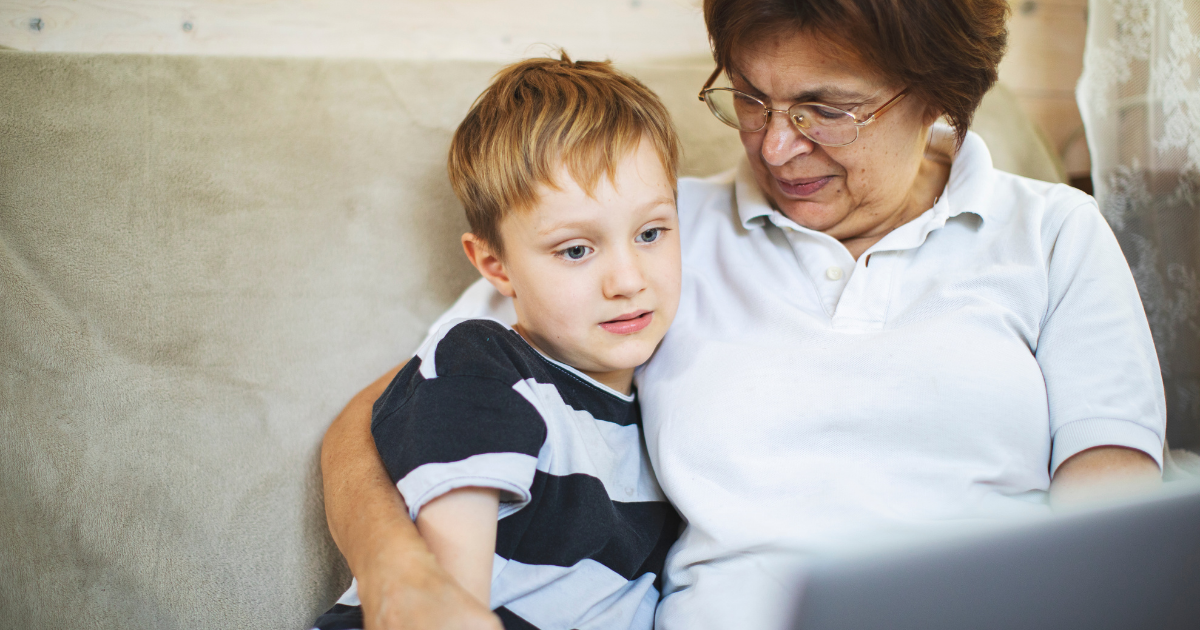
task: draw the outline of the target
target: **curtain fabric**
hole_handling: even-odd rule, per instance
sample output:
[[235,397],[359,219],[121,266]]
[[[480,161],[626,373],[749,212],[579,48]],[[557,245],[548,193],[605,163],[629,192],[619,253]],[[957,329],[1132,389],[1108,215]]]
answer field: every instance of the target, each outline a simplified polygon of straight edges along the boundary
[[1085,125],[1092,162],[1092,180],[1100,209],[1117,235],[1137,283],[1156,343],[1166,391],[1169,441],[1172,447],[1200,451],[1200,0],[1091,0],[1083,72],[1075,93]]

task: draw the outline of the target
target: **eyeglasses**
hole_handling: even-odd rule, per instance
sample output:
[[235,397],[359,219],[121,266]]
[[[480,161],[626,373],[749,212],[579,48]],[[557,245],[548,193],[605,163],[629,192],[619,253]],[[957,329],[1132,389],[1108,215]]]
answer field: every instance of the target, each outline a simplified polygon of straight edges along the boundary
[[861,121],[849,112],[821,103],[799,103],[785,110],[769,108],[763,101],[738,90],[730,88],[708,88],[719,73],[719,68],[698,96],[718,119],[729,126],[744,132],[753,133],[765,128],[772,113],[784,113],[800,133],[813,142],[824,146],[839,147],[851,144],[858,138],[859,129],[872,123],[907,94],[907,90],[902,91]]

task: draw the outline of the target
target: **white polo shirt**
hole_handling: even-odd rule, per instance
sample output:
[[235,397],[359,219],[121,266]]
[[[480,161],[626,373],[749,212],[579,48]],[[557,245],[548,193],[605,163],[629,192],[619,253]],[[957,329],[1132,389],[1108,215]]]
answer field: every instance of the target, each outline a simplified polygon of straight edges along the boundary
[[[659,630],[773,626],[789,587],[771,571],[773,551],[811,552],[852,542],[875,532],[1044,511],[1051,473],[1065,458],[1093,446],[1118,445],[1143,450],[1161,463],[1166,407],[1157,359],[1137,290],[1118,244],[1092,198],[1074,189],[995,171],[983,140],[970,133],[953,164],[947,189],[933,208],[887,235],[856,261],[839,241],[796,224],[768,205],[746,166],[709,180],[681,179],[678,188],[684,263],[683,295],[676,320],[653,359],[639,372],[638,385],[649,452],[662,487],[688,524],[667,560],[665,598],[658,611]],[[485,284],[473,286],[447,316],[484,315],[512,320],[511,307]]]

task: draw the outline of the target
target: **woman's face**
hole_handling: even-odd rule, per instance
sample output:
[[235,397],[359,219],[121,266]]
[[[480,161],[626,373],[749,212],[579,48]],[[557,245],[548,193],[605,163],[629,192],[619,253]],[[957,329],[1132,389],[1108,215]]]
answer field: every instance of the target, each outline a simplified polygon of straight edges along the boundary
[[[844,240],[890,231],[913,205],[928,202],[913,198],[914,183],[922,162],[929,127],[936,118],[921,100],[908,94],[871,124],[861,128],[857,141],[842,147],[819,146],[799,133],[784,115],[773,113],[765,129],[740,135],[759,187],[780,211],[798,224]],[[785,109],[799,102],[821,102],[853,113],[861,121],[907,87],[890,83],[856,61],[845,59],[820,39],[802,32],[763,39],[735,54],[729,73],[733,87],[757,97],[773,109]]]

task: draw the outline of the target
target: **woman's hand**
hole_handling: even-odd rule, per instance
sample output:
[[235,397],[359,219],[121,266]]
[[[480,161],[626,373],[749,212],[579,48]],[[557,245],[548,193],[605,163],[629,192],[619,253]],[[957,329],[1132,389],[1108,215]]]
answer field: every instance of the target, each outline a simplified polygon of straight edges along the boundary
[[431,553],[402,555],[407,551],[402,549],[392,553],[384,550],[368,570],[358,577],[360,599],[364,616],[365,630],[503,630],[498,617],[472,595],[458,585],[438,564]]
[[1050,486],[1051,505],[1056,508],[1071,507],[1099,500],[1111,499],[1145,493],[1161,486],[1161,472],[1155,460],[1142,451],[1117,446],[1105,446],[1085,450],[1069,458],[1058,467]]
[[408,516],[407,507],[382,465],[370,431],[372,406],[403,365],[386,374],[354,397],[330,427],[323,440],[321,458],[326,516],[332,536],[356,577],[367,630],[503,630],[499,620],[491,611],[463,589],[439,566]]

